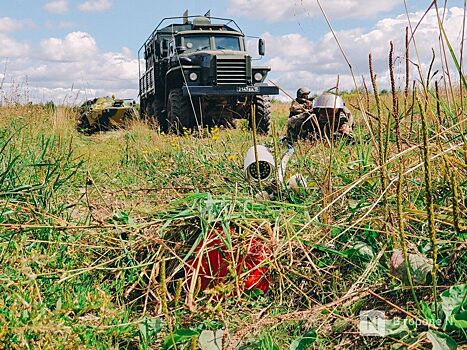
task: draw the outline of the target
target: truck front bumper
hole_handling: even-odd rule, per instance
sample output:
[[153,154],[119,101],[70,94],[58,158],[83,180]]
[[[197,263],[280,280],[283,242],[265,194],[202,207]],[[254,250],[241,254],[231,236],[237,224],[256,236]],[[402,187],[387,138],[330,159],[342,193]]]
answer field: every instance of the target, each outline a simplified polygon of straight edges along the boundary
[[182,87],[184,97],[189,95],[194,96],[244,96],[267,95],[278,95],[280,90],[276,87],[265,84],[264,85],[242,86],[188,86],[186,85]]

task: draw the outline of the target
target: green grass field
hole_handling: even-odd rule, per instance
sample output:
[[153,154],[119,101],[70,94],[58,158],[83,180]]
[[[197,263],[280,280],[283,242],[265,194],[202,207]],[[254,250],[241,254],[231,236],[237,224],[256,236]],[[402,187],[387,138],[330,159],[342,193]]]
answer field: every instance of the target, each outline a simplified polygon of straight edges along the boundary
[[[0,349],[197,349],[199,337],[223,329],[224,348],[261,349],[405,348],[416,349],[452,349],[467,345],[467,288],[466,284],[467,192],[465,101],[432,91],[409,98],[406,111],[403,94],[397,94],[400,108],[395,118],[390,94],[380,96],[379,114],[374,95],[344,95],[357,119],[355,146],[341,142],[298,143],[287,174],[302,173],[309,187],[298,194],[284,187],[274,201],[255,200],[258,189],[250,187],[243,177],[243,157],[253,143],[252,134],[241,125],[235,130],[214,130],[206,137],[160,135],[143,122],[134,122],[129,128],[86,137],[75,130],[77,116],[73,109],[62,107],[55,110],[40,106],[5,103],[0,112]],[[205,292],[178,277],[196,245],[216,227],[224,227],[224,240],[229,251],[243,251],[252,236],[270,247],[272,254],[264,264],[270,275],[270,288],[266,294],[246,293],[241,287],[242,274],[230,265],[228,277]],[[362,337],[359,332],[359,312],[372,309],[386,311],[386,337]],[[273,103],[273,121],[277,134],[259,138],[260,142],[272,146],[284,134],[288,105]]]

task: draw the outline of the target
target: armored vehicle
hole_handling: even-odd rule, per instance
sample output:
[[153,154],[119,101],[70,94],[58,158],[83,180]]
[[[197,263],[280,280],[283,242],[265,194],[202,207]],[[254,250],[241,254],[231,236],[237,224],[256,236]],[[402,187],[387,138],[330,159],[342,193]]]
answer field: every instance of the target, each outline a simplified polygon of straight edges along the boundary
[[118,127],[123,127],[127,121],[138,118],[139,114],[137,110],[135,101],[130,99],[117,99],[113,96],[111,97],[107,96],[93,99],[87,101],[82,104],[79,109],[79,115],[78,130],[87,133],[94,133],[92,132],[107,130]]
[[[144,55],[145,66],[139,70],[140,79],[139,89],[142,115],[157,119],[162,130],[168,132],[180,133],[184,130],[220,124],[228,124],[235,119],[248,119],[250,128],[252,127],[252,111],[255,110],[257,130],[262,133],[268,133],[271,113],[270,95],[279,95],[279,88],[266,84],[265,80],[270,68],[266,66],[252,66],[253,59],[247,52],[245,36],[234,20],[212,17],[209,12],[203,16],[188,16],[187,10],[183,17],[164,18],[139,50],[138,57]],[[258,53],[261,57],[266,53],[264,40],[258,39]]]

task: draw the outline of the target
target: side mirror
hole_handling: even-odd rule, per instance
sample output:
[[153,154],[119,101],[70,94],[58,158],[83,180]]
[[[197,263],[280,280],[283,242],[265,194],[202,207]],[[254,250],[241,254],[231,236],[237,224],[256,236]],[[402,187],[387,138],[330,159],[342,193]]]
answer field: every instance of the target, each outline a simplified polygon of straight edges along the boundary
[[177,48],[176,49],[178,54],[181,54],[183,53],[188,49],[184,46],[177,46]]
[[260,38],[258,44],[258,52],[260,56],[264,56],[265,54],[265,43],[264,39]]

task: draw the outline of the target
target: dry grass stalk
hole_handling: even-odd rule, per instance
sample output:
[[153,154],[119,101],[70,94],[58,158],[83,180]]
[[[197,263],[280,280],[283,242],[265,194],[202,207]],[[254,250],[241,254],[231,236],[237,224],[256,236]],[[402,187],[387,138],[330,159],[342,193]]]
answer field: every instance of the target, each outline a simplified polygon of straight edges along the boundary
[[167,260],[163,259],[160,264],[160,272],[159,270],[160,281],[159,285],[160,289],[162,308],[163,313],[166,319],[167,324],[169,328],[169,331],[172,332],[173,330],[172,321],[169,313],[168,306],[168,302],[167,297],[168,293],[167,289],[166,272],[166,261]]
[[394,68],[394,45],[392,41],[390,43],[389,63],[389,67],[391,86],[393,111],[393,116],[395,123],[395,129],[397,146],[398,152],[402,152],[402,141],[400,123],[399,108],[399,104],[396,89],[395,83]]
[[260,175],[259,177],[260,171],[260,166],[259,162],[258,149],[257,150],[258,144],[257,131],[256,126],[257,128],[256,111],[256,105],[252,103],[251,108],[252,130],[253,140],[255,159],[256,165],[256,169],[258,176],[258,186],[260,193],[262,190],[262,183]]
[[317,319],[321,312],[325,310],[331,310],[340,307],[344,307],[351,305],[365,297],[370,293],[368,289],[363,289],[347,295],[345,296],[325,305],[317,305],[308,310],[289,313],[270,317],[266,317],[256,322],[252,323],[236,332],[234,336],[230,340],[229,344],[226,350],[235,350],[238,345],[245,336],[256,332],[269,325],[276,325],[285,322],[305,321],[310,322]]
[[282,200],[283,199],[281,182],[280,180],[279,171],[282,171],[281,166],[282,166],[279,157],[280,152],[279,151],[279,137],[277,131],[276,125],[276,121],[274,119],[271,123],[271,131],[273,138],[274,156],[275,168],[274,170],[275,174],[275,179],[276,191],[280,200]]
[[461,232],[460,221],[460,216],[461,216],[460,212],[459,199],[460,201],[459,192],[457,178],[454,169],[450,171],[450,177],[452,193],[452,207],[453,205],[452,212],[454,228],[456,233],[456,237],[460,237],[459,236]]
[[370,289],[369,291],[368,289],[368,293],[378,299],[384,302],[393,308],[415,320],[419,321],[421,323],[420,324],[424,325],[429,328],[435,330],[439,330],[439,328],[431,323],[426,321],[422,318],[418,317],[412,313],[409,312],[403,308],[393,303]]
[[[410,263],[409,263],[405,232],[404,217],[402,192],[403,194],[404,172],[404,158],[401,157],[398,164],[397,199],[397,210],[398,226],[399,240],[404,259],[406,270],[408,280],[414,300],[418,306],[418,300],[414,288]],[[401,123],[400,119],[398,102],[395,85],[394,70],[394,60],[393,56],[394,52],[394,47],[393,42],[390,43],[389,66],[393,106],[393,117],[395,121],[396,131],[395,130],[397,149],[399,154],[403,151],[402,148]]]
[[435,305],[435,312],[438,316],[437,287],[437,260],[438,256],[437,237],[435,222],[432,175],[431,148],[429,140],[429,127],[425,112],[418,96],[416,96],[417,102],[420,110],[422,126],[423,140],[423,156],[425,179],[425,191],[427,204],[426,208],[428,219],[428,229],[432,251],[432,260],[433,264],[432,269],[432,278],[433,298]]
[[[378,126],[378,140],[379,162],[380,170],[381,192],[384,196],[383,204],[384,206],[384,215],[383,219],[384,223],[384,230],[386,233],[386,238],[389,239],[389,215],[388,198],[387,191],[388,181],[387,177],[386,156],[385,146],[384,139],[384,128],[381,111],[381,106],[378,87],[375,73],[373,67],[372,56],[373,55],[369,54],[369,67],[376,105]],[[396,242],[393,238],[394,243]]]
[[[467,6],[467,0],[464,0],[463,17],[462,31],[462,35],[460,47],[460,64],[459,79],[460,83],[462,81],[463,69],[464,61],[463,63],[464,55],[465,36],[466,30]],[[460,85],[460,93],[461,103],[460,108],[462,112],[464,109],[464,87],[462,83]]]
[[363,119],[367,127],[372,141],[375,148],[377,144],[374,135],[373,131],[369,122],[368,117],[362,103],[358,86],[354,72],[353,68],[337,36],[335,31],[332,26],[330,21],[320,1],[321,0],[316,0],[317,4],[337,44],[342,55],[348,66],[357,95],[358,102],[359,106],[359,110],[361,111]]
[[[443,36],[442,32],[442,28],[445,14],[446,10],[443,11],[443,18],[440,17],[438,2],[434,0],[434,4],[438,21],[438,25],[440,30],[439,35],[440,53],[441,61],[443,69],[443,76],[448,88],[445,90],[450,93],[454,109],[458,109],[456,107],[457,104],[454,92],[454,85],[452,81],[450,70],[450,66],[447,58],[446,49],[446,43]],[[429,87],[427,85],[427,90]]]
[[408,113],[408,100],[409,96],[410,80],[410,56],[409,35],[409,29],[410,28],[406,27],[405,48],[406,46],[405,55],[405,70],[406,70],[405,74],[406,81],[405,79],[404,100],[404,105],[405,117],[407,117]]

